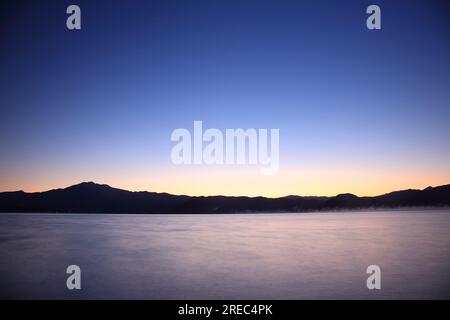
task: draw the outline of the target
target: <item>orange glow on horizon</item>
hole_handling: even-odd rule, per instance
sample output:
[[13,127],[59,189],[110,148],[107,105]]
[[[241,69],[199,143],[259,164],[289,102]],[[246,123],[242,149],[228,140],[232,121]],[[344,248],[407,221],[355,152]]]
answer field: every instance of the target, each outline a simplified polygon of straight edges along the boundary
[[450,174],[443,175],[437,172],[430,172],[418,171],[412,176],[408,170],[393,169],[389,170],[375,170],[342,168],[325,170],[320,168],[311,168],[297,169],[292,167],[280,170],[278,174],[271,176],[261,176],[258,172],[258,168],[238,167],[216,168],[194,167],[173,167],[169,174],[164,170],[144,171],[138,168],[131,169],[125,175],[119,171],[91,172],[84,175],[74,175],[41,177],[36,175],[33,179],[14,179],[2,176],[0,191],[13,191],[22,190],[26,192],[39,192],[59,188],[63,188],[86,181],[93,181],[100,184],[107,184],[113,187],[133,191],[167,192],[172,194],[198,196],[220,195],[233,196],[255,196],[278,197],[289,195],[314,196],[332,196],[342,193],[351,193],[361,196],[373,196],[404,189],[422,189],[428,186],[436,186],[450,183]]

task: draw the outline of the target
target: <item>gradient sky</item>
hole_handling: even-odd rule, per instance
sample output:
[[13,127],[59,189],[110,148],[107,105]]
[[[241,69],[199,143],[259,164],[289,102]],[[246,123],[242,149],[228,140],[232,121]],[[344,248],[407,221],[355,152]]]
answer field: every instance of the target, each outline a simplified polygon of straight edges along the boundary
[[[371,195],[407,188],[417,188],[450,183],[450,7],[447,1],[242,1],[164,1],[11,1],[2,5],[0,17],[0,191],[22,190],[37,191],[66,186],[84,181],[93,181],[131,190],[146,190],[195,195],[209,194],[277,196],[290,194],[313,195],[333,195],[344,192]],[[192,129],[194,120],[202,120],[205,128],[280,128],[280,170],[276,176],[261,176],[256,166],[174,166],[170,160],[171,132],[178,127]],[[77,3],[82,9],[82,31],[66,30],[66,6]],[[372,32],[366,28],[366,7],[377,3],[382,9],[382,30]]]

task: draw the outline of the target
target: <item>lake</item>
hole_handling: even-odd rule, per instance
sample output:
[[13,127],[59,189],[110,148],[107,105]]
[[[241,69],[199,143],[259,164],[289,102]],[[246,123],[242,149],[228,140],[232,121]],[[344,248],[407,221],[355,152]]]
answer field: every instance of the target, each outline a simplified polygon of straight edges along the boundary
[[[75,214],[0,214],[0,298],[17,299],[107,299],[396,299],[450,299],[450,210],[423,210],[397,211],[355,212],[246,214],[200,215],[127,215]],[[66,267],[77,264],[81,269],[81,290],[67,290],[66,285]],[[368,290],[366,286],[368,265],[378,265],[381,269],[381,290]]]

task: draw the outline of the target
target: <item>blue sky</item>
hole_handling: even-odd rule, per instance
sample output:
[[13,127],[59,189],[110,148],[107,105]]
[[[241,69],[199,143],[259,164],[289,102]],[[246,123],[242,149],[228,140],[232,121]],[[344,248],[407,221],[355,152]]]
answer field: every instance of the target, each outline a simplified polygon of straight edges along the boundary
[[[320,194],[347,192],[373,194],[405,187],[422,187],[449,182],[450,138],[450,24],[448,3],[443,1],[212,1],[76,1],[82,12],[82,31],[70,31],[65,28],[67,1],[12,2],[2,10],[0,65],[0,147],[3,151],[0,160],[1,190],[25,189],[31,191],[60,187],[85,180],[93,180],[133,190],[150,190],[197,194]],[[226,128],[280,128],[280,171],[279,177],[261,178],[252,168],[242,177],[242,168],[175,168],[170,160],[170,134],[176,127],[192,128],[193,120],[202,120],[205,127]],[[382,14],[382,30],[371,31],[366,28],[366,7],[371,4],[380,5]],[[224,176],[243,180],[241,189],[231,188],[232,182],[224,183]]]

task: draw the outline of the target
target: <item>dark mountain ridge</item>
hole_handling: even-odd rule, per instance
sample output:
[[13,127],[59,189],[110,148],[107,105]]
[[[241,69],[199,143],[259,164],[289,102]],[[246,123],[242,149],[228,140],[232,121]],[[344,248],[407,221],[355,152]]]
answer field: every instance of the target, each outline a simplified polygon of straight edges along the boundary
[[226,213],[249,212],[300,212],[353,209],[414,207],[427,207],[450,206],[450,184],[436,187],[429,187],[423,190],[409,189],[372,197],[360,197],[347,193],[332,197],[296,196],[292,195],[278,198],[255,197],[207,196],[190,196],[142,191],[135,192],[114,188],[104,184],[97,184],[93,182],[84,182],[62,189],[55,189],[43,192],[28,193],[21,191],[0,193],[0,212],[33,212],[88,213]]

